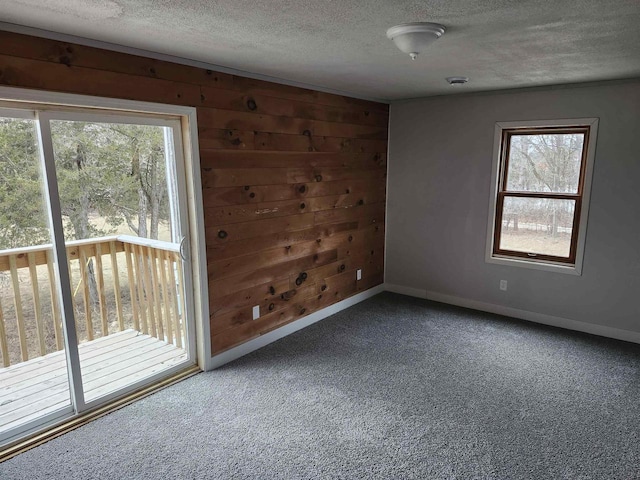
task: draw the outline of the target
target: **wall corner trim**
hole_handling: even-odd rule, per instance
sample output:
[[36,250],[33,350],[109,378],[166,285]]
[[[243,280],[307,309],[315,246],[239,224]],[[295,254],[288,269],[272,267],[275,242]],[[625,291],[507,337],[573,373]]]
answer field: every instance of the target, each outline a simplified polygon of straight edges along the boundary
[[587,323],[560,317],[489,303],[458,297],[437,292],[396,285],[387,284],[386,287],[388,291],[462,307],[496,314],[551,326],[634,343],[640,344],[640,332],[629,331],[606,326]]
[[385,285],[381,284],[345,299],[341,301],[306,316],[296,321],[292,322],[245,343],[214,356],[209,359],[206,366],[206,371],[215,369],[289,335],[365,300],[385,291]]

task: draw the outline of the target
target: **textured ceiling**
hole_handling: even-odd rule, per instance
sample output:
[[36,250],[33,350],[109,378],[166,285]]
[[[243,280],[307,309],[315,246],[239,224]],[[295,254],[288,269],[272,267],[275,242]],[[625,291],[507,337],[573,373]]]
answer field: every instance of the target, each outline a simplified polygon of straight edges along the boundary
[[[392,100],[449,93],[640,77],[640,0],[263,0],[0,0],[0,21],[123,45],[373,98]],[[401,53],[385,35],[387,27],[409,21],[430,21],[444,24],[448,31],[415,61]],[[472,80],[464,87],[450,87],[443,78],[454,75],[468,76]]]

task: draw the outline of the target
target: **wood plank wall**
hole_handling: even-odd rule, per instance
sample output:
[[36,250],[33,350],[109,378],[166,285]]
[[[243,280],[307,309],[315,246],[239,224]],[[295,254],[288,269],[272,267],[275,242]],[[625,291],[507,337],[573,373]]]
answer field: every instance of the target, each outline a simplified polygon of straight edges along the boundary
[[[4,85],[90,95],[193,106],[197,107],[203,188],[213,354],[218,353],[383,282],[388,105],[344,97],[141,57],[19,34],[0,31],[0,84]],[[261,318],[252,321],[252,306],[260,304]],[[362,269],[363,279],[356,282],[356,269]]]

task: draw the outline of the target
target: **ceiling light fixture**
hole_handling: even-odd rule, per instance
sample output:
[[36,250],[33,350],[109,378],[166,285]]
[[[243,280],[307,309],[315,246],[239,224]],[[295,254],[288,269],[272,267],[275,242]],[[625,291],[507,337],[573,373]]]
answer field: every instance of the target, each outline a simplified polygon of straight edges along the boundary
[[446,80],[451,86],[457,86],[462,85],[468,82],[469,78],[468,77],[460,76],[455,76],[451,77],[447,77]]
[[405,23],[389,28],[386,33],[388,38],[392,40],[401,51],[407,54],[414,60],[417,58],[418,54],[430,44],[442,36],[445,31],[445,27],[439,24],[426,22],[416,22],[414,23]]

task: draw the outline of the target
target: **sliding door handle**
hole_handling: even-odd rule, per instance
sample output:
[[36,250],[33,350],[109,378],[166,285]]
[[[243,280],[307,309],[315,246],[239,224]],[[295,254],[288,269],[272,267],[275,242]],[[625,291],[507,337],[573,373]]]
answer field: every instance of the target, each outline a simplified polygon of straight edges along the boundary
[[185,242],[187,238],[186,236],[183,236],[181,240],[180,239],[179,249],[179,253],[182,260],[186,262],[188,260],[187,256],[185,252]]

